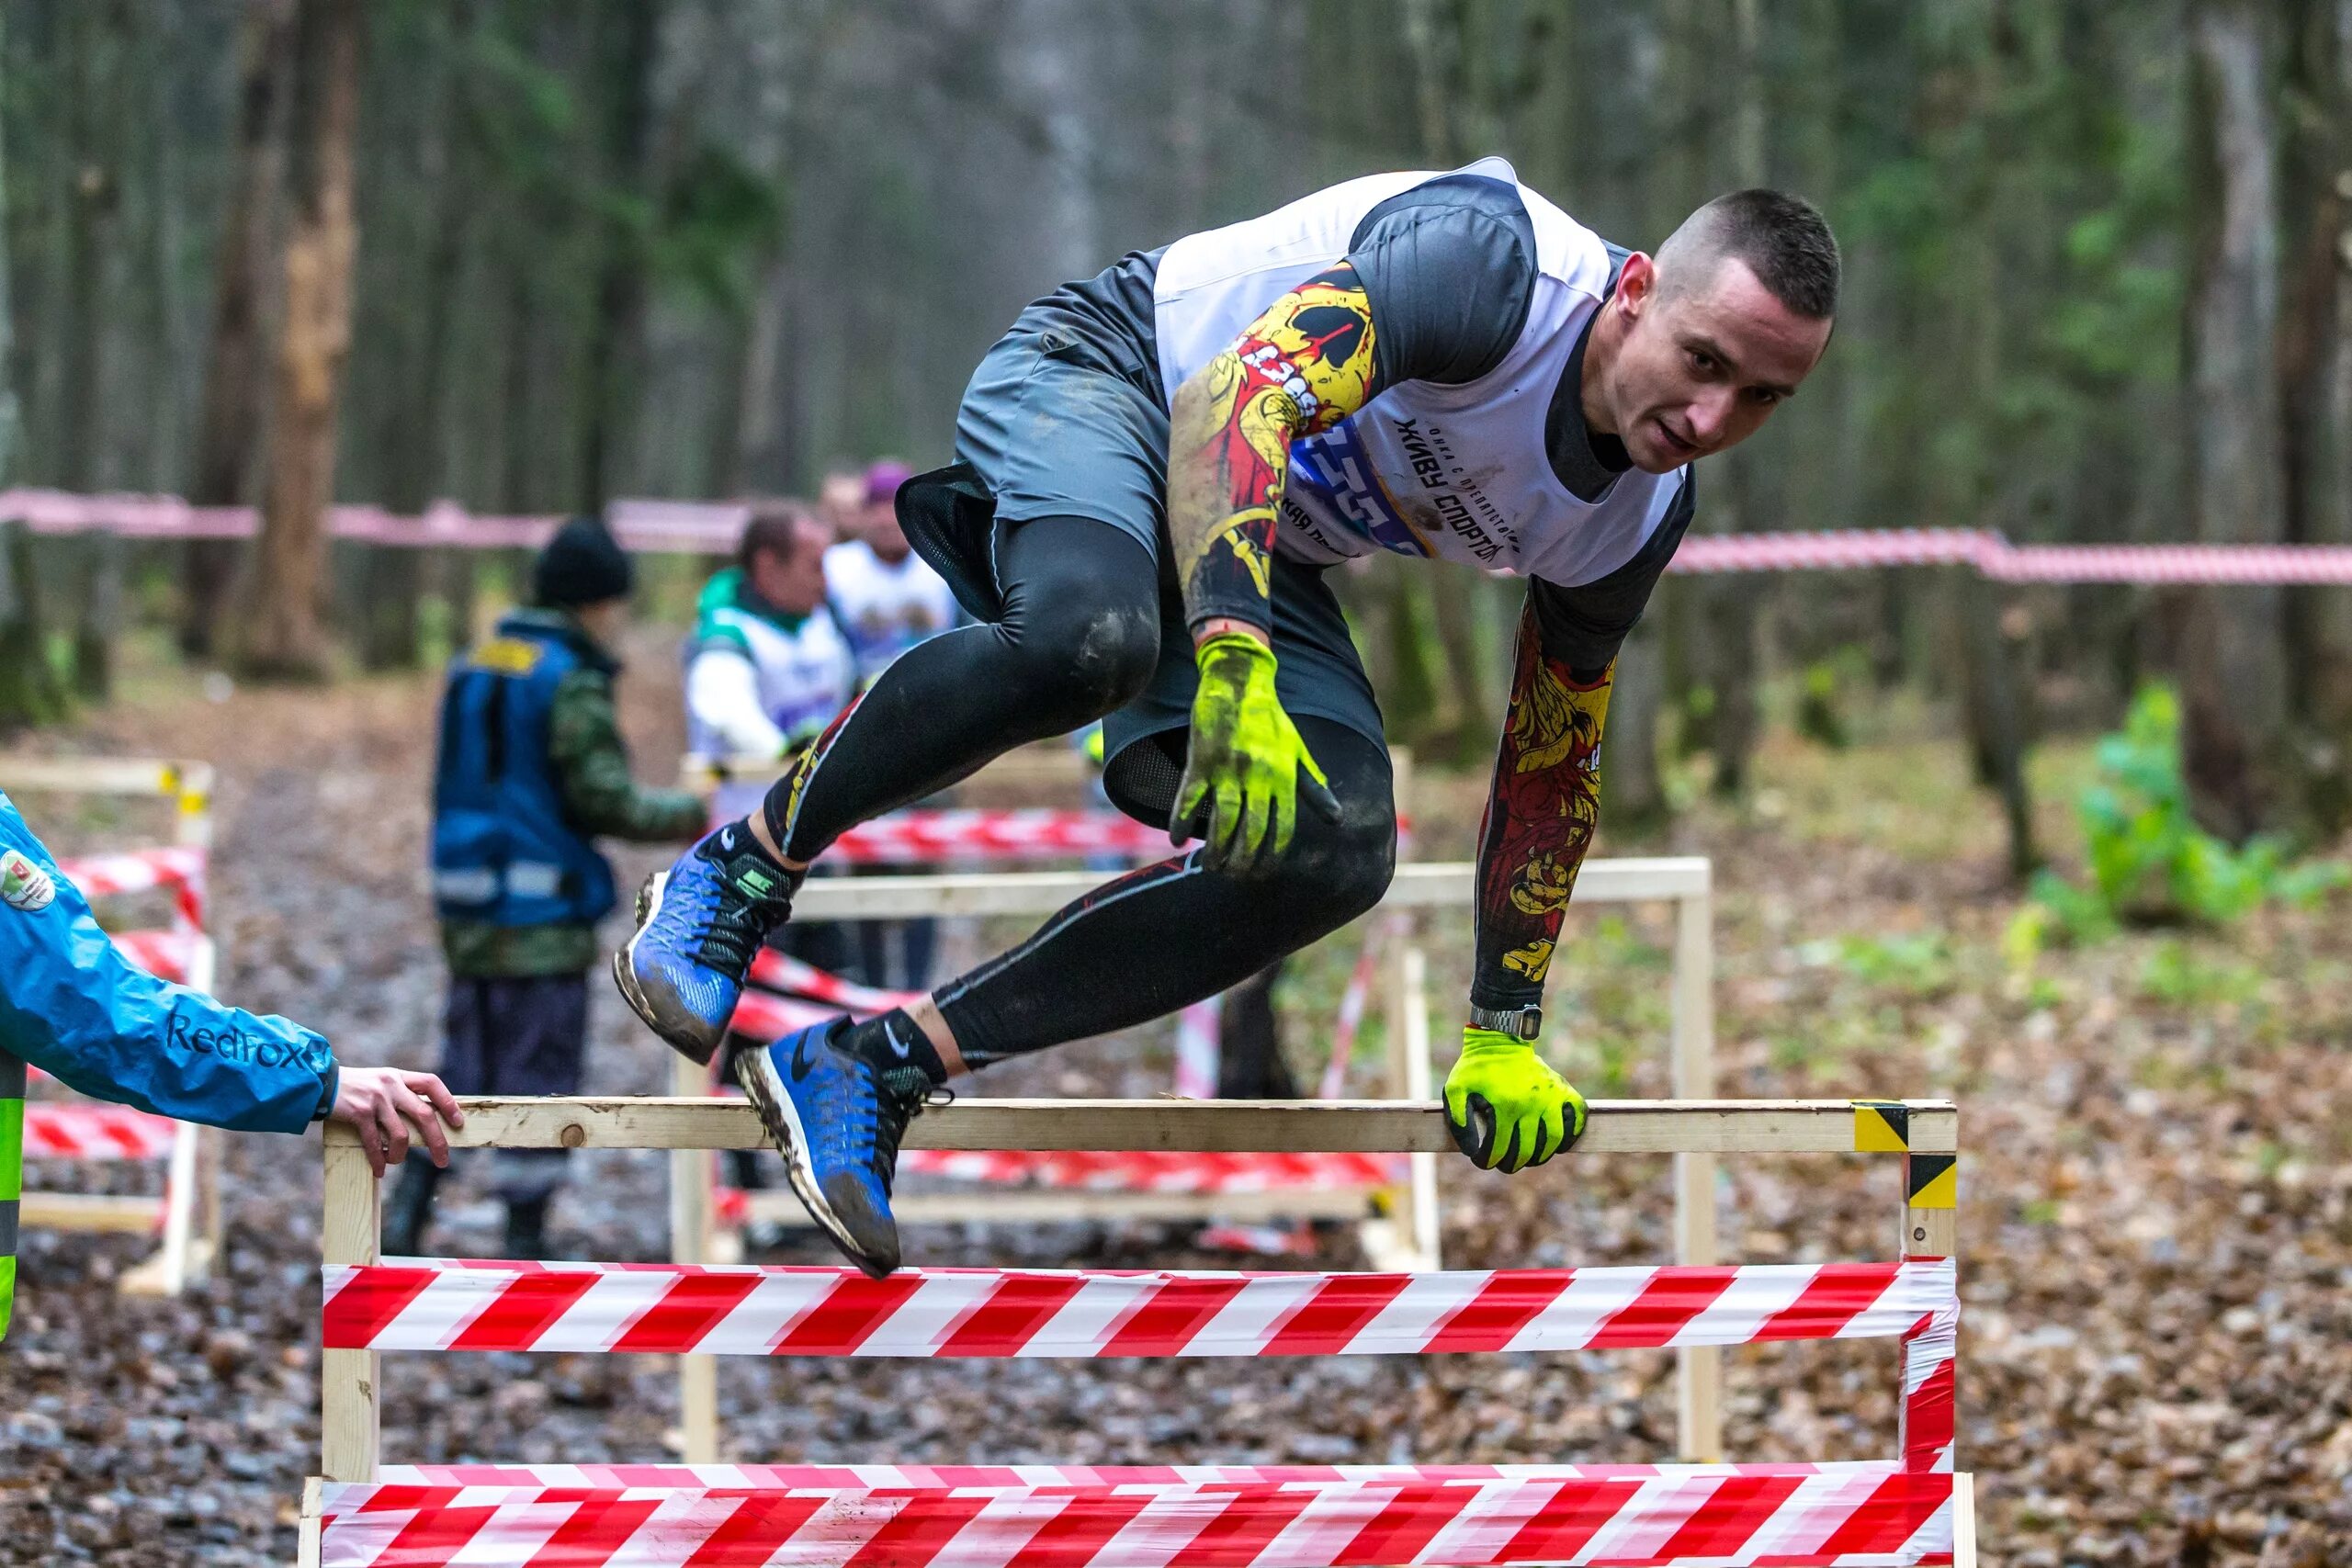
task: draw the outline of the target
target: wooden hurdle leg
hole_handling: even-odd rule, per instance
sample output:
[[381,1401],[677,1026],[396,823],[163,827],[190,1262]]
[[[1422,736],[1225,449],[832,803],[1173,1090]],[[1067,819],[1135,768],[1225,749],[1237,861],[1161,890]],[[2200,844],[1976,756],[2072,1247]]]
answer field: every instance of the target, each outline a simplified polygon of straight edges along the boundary
[[[713,1208],[714,1157],[708,1150],[682,1148],[672,1152],[670,1209],[673,1263],[701,1265],[709,1261]],[[681,1450],[686,1463],[718,1463],[717,1359],[707,1354],[679,1356]],[[684,1097],[709,1094],[708,1071],[678,1055],[673,1055],[672,1094]]]
[[[1393,1049],[1401,1064],[1401,1099],[1417,1103],[1433,1099],[1428,1001],[1426,992],[1426,954],[1418,942],[1416,931],[1402,947],[1398,958],[1396,1042]],[[1442,1243],[1437,1187],[1437,1156],[1429,1153],[1409,1154],[1406,1235],[1416,1270],[1434,1271],[1442,1269]]]
[[[1975,1554],[1973,1479],[1957,1471],[1956,1316],[1940,1314],[1927,1328],[1902,1340],[1901,1465],[1906,1471],[1953,1474],[1952,1516],[1955,1568],[1973,1568]],[[1957,1268],[1957,1154],[1905,1152],[1902,1247],[1904,1258],[1951,1259]]]
[[[1715,1093],[1711,897],[1703,893],[1677,899],[1672,966],[1673,1090],[1677,1099],[1713,1099]],[[1721,1462],[1721,1348],[1687,1347],[1678,1349],[1678,1433],[1680,1456],[1689,1462]],[[1716,1157],[1712,1154],[1686,1153],[1674,1156],[1677,1258],[1683,1265],[1706,1266],[1717,1262]]]
[[[321,1363],[322,1431],[322,1473],[327,1480],[363,1483],[377,1479],[380,1440],[379,1397],[379,1355],[372,1349],[323,1349]],[[324,1208],[322,1238],[324,1263],[359,1266],[377,1262],[379,1253],[379,1184],[355,1133],[339,1123],[329,1123],[324,1130]]]
[[166,1170],[162,1242],[157,1251],[123,1275],[117,1289],[120,1294],[174,1297],[180,1293],[190,1272],[192,1236],[199,1199],[198,1187],[199,1129],[193,1123],[182,1122],[177,1125]]

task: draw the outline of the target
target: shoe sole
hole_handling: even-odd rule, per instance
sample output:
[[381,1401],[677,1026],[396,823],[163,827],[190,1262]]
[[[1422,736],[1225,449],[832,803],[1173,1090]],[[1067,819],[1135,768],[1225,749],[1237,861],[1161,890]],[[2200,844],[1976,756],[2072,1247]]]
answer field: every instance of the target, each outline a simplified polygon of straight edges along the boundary
[[634,948],[659,913],[668,880],[667,871],[652,873],[638,891],[635,931],[615,955],[612,967],[617,989],[643,1023],[670,1047],[699,1066],[709,1067],[725,1032],[707,1043],[695,1039],[682,1040],[664,1030],[655,1019],[653,1008],[637,982],[633,964]]
[[769,1049],[762,1046],[738,1055],[736,1077],[750,1103],[757,1111],[771,1140],[785,1160],[789,1185],[810,1216],[833,1239],[838,1248],[870,1277],[886,1278],[890,1270],[877,1269],[823,1196],[805,1152],[807,1134],[794,1104],[775,1068]]

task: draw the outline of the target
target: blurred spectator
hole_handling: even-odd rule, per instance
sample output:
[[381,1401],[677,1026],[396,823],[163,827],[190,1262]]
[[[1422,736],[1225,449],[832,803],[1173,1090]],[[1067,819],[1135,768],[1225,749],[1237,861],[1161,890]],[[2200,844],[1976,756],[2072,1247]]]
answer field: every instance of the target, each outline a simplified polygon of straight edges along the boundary
[[911,476],[905,464],[885,460],[867,468],[856,534],[827,551],[824,567],[827,586],[858,660],[861,677],[868,682],[908,649],[956,625],[958,612],[951,592],[938,574],[913,554],[895,513],[898,489]]
[[[831,533],[798,503],[779,501],[756,503],[739,545],[736,565],[714,577],[700,597],[697,623],[686,654],[685,692],[690,749],[706,756],[737,761],[781,759],[818,738],[859,690],[855,660],[827,601],[825,567]],[[830,972],[865,978],[853,929],[841,924],[795,922],[777,931],[772,943],[779,950]],[[726,820],[758,807],[775,770],[761,769],[722,780],[714,797],[711,820]],[[750,1190],[765,1185],[760,1159],[753,1151],[729,1151],[731,1184]],[[773,1238],[747,1234],[746,1242],[756,1249]],[[721,1082],[732,1081],[722,1062]]]
[[828,470],[821,481],[817,504],[818,517],[837,541],[859,538],[863,534],[867,484],[865,470],[852,467],[838,467]]
[[[503,616],[492,637],[453,661],[443,702],[434,800],[433,878],[449,978],[442,1075],[458,1094],[574,1095],[582,1089],[587,1026],[587,973],[598,958],[594,925],[616,902],[612,869],[593,840],[600,833],[639,841],[690,840],[703,827],[704,804],[690,792],[641,789],[634,781],[615,711],[614,682],[621,666],[611,649],[627,622],[633,563],[599,520],[577,517],[560,529],[534,563],[531,604]],[[566,1175],[568,1150],[498,1150],[492,1163],[494,1184],[507,1209],[505,1257],[545,1257],[547,1208]],[[383,1235],[387,1253],[417,1254],[430,1219],[441,1168],[412,1154],[392,1190]]]
[[756,503],[738,547],[736,564],[714,576],[699,598],[696,624],[686,651],[685,691],[690,750],[715,759],[776,761],[815,739],[856,694],[857,662],[827,600],[830,535],[804,507],[785,501]]
[[449,1157],[441,1121],[460,1127],[464,1118],[440,1079],[427,1073],[337,1064],[324,1037],[282,1017],[255,1015],[157,976],[129,961],[99,927],[84,895],[65,877],[4,793],[0,793],[0,966],[9,980],[0,990],[0,1337],[10,1323],[16,1267],[17,1199],[27,1062],[91,1097],[187,1121],[240,1130],[300,1134],[313,1121],[334,1120],[355,1127],[375,1171],[407,1156],[412,1135],[428,1145],[427,1168]]
[[[865,472],[860,523],[856,536],[833,547],[826,555],[825,573],[831,596],[854,649],[862,681],[868,684],[908,649],[956,625],[959,612],[950,589],[933,569],[914,555],[898,522],[895,506],[898,491],[912,476],[905,464],[887,459],[872,464]],[[911,990],[927,987],[936,944],[936,921],[918,919],[901,922],[862,922],[858,928],[865,971],[870,983]],[[922,871],[929,867],[905,866],[900,871]]]

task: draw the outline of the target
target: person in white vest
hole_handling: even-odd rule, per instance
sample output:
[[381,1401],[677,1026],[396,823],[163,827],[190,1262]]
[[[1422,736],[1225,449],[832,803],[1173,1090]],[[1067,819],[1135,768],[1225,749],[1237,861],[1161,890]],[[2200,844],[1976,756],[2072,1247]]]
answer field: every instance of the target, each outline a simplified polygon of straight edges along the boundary
[[891,1014],[791,1034],[736,1064],[811,1215],[869,1272],[888,1272],[900,1256],[888,1190],[902,1129],[948,1076],[1011,1055],[1129,1026],[1224,988],[1373,907],[1390,878],[1396,829],[1381,717],[1325,570],[1379,549],[1527,578],[1507,718],[1480,841],[1475,957],[1462,1053],[1445,1082],[1446,1112],[1459,1146],[1479,1165],[1513,1170],[1551,1158],[1584,1130],[1583,1100],[1535,1051],[1543,982],[1598,811],[1598,764],[1615,657],[1693,513],[1692,463],[1750,436],[1809,374],[1829,342],[1840,265],[1834,237],[1810,204],[1771,190],[1740,190],[1701,207],[1652,255],[1612,247],[1491,159],[1458,171],[1370,175],[1122,262],[1034,302],[983,359],[959,411],[956,465],[909,482],[898,509],[909,536],[978,621],[904,654],[743,821],[726,824],[649,885],[616,978],[653,1030],[690,1056],[715,1050],[754,935],[783,920],[805,865],[847,826],[962,776],[1004,749],[1105,716],[1108,794],[1128,813],[1203,841],[1080,899],[1021,945]]
[[824,526],[794,503],[765,502],[755,504],[740,541],[735,564],[713,577],[698,598],[695,625],[686,649],[685,687],[689,749],[700,755],[736,760],[781,759],[814,739],[849,705],[859,685],[855,655],[829,603],[826,562],[831,537]]
[[917,644],[951,628],[959,617],[954,595],[943,578],[914,553],[895,515],[895,494],[910,475],[905,464],[887,459],[871,464],[863,477],[863,504],[856,536],[835,545],[825,555],[824,569],[830,599],[856,655],[861,678],[869,684],[897,658]]

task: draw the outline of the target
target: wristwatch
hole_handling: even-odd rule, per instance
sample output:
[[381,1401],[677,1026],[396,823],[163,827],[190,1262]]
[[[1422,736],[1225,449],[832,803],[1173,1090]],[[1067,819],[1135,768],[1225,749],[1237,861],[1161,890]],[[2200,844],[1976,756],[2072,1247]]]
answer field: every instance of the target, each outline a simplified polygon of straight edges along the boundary
[[1532,1042],[1540,1035],[1542,1018],[1541,1006],[1531,1005],[1505,1010],[1488,1010],[1473,1004],[1470,1010],[1470,1021],[1473,1027],[1498,1032],[1521,1041]]

